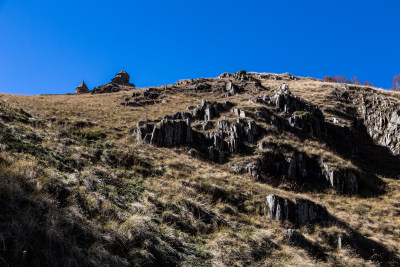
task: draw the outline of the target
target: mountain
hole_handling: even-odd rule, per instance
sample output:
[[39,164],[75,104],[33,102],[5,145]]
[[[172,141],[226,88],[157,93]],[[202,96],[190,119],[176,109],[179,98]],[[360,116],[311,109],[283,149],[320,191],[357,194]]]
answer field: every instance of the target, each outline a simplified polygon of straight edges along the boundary
[[0,263],[8,266],[400,266],[400,204],[400,157],[400,97],[398,93],[365,86],[332,83],[285,74],[251,73],[241,71],[235,74],[223,73],[217,78],[203,78],[179,81],[174,84],[145,88],[125,87],[121,90],[97,90],[95,94],[23,96],[0,94]]

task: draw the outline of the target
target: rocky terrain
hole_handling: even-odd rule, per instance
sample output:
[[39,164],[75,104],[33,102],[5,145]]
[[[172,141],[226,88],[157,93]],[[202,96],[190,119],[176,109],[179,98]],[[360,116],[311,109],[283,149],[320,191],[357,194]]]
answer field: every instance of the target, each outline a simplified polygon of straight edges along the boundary
[[235,74],[223,73],[217,78],[203,78],[178,81],[174,84],[137,89],[129,81],[126,73],[121,72],[108,84],[94,89],[92,94],[34,96],[0,95],[1,130],[0,135],[0,263],[6,266],[322,266],[400,266],[400,184],[398,180],[400,171],[400,93],[358,85],[330,83],[311,78],[296,77],[289,74],[249,73],[242,71]]

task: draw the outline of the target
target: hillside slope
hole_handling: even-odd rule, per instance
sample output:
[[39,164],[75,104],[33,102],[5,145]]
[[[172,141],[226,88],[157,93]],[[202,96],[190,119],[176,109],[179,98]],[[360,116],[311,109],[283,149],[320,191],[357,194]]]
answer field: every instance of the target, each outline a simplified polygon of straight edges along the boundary
[[242,71],[235,74],[224,73],[218,78],[183,80],[171,85],[100,94],[32,96],[0,95],[0,200],[0,263],[9,266],[196,266],[400,266],[400,204],[400,184],[397,177],[400,172],[400,97],[399,93],[361,86],[328,83],[310,78],[295,77],[289,74],[246,73]]

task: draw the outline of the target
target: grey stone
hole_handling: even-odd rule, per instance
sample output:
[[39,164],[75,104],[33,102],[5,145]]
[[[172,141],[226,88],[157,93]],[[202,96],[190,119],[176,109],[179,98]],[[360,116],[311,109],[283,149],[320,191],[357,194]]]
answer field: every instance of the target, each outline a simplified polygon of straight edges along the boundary
[[327,222],[329,218],[329,215],[325,207],[321,205],[306,199],[296,198],[292,201],[288,199],[273,194],[266,197],[267,210],[269,215],[274,219],[280,221],[284,221],[286,220],[296,224],[301,225],[308,223],[321,222]]
[[323,174],[326,179],[332,188],[341,193],[350,194],[354,194],[358,193],[358,181],[357,172],[354,170],[346,168],[344,169],[335,169],[331,168],[327,163],[323,163]]
[[363,118],[364,124],[370,137],[378,143],[378,144],[389,148],[394,155],[400,155],[400,110],[396,103],[391,102],[386,98],[382,96],[370,95],[361,95],[359,99],[355,102],[359,104],[359,112]]

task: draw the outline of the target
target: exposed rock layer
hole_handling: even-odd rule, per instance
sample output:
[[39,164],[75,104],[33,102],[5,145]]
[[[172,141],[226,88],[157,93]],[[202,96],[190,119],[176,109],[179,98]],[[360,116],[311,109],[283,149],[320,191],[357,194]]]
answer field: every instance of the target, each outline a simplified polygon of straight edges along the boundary
[[321,205],[306,199],[296,198],[292,200],[285,198],[273,194],[266,197],[266,202],[268,214],[274,219],[279,221],[283,221],[287,220],[293,223],[301,225],[306,223],[321,222],[325,222],[329,219],[329,215],[325,207]]

